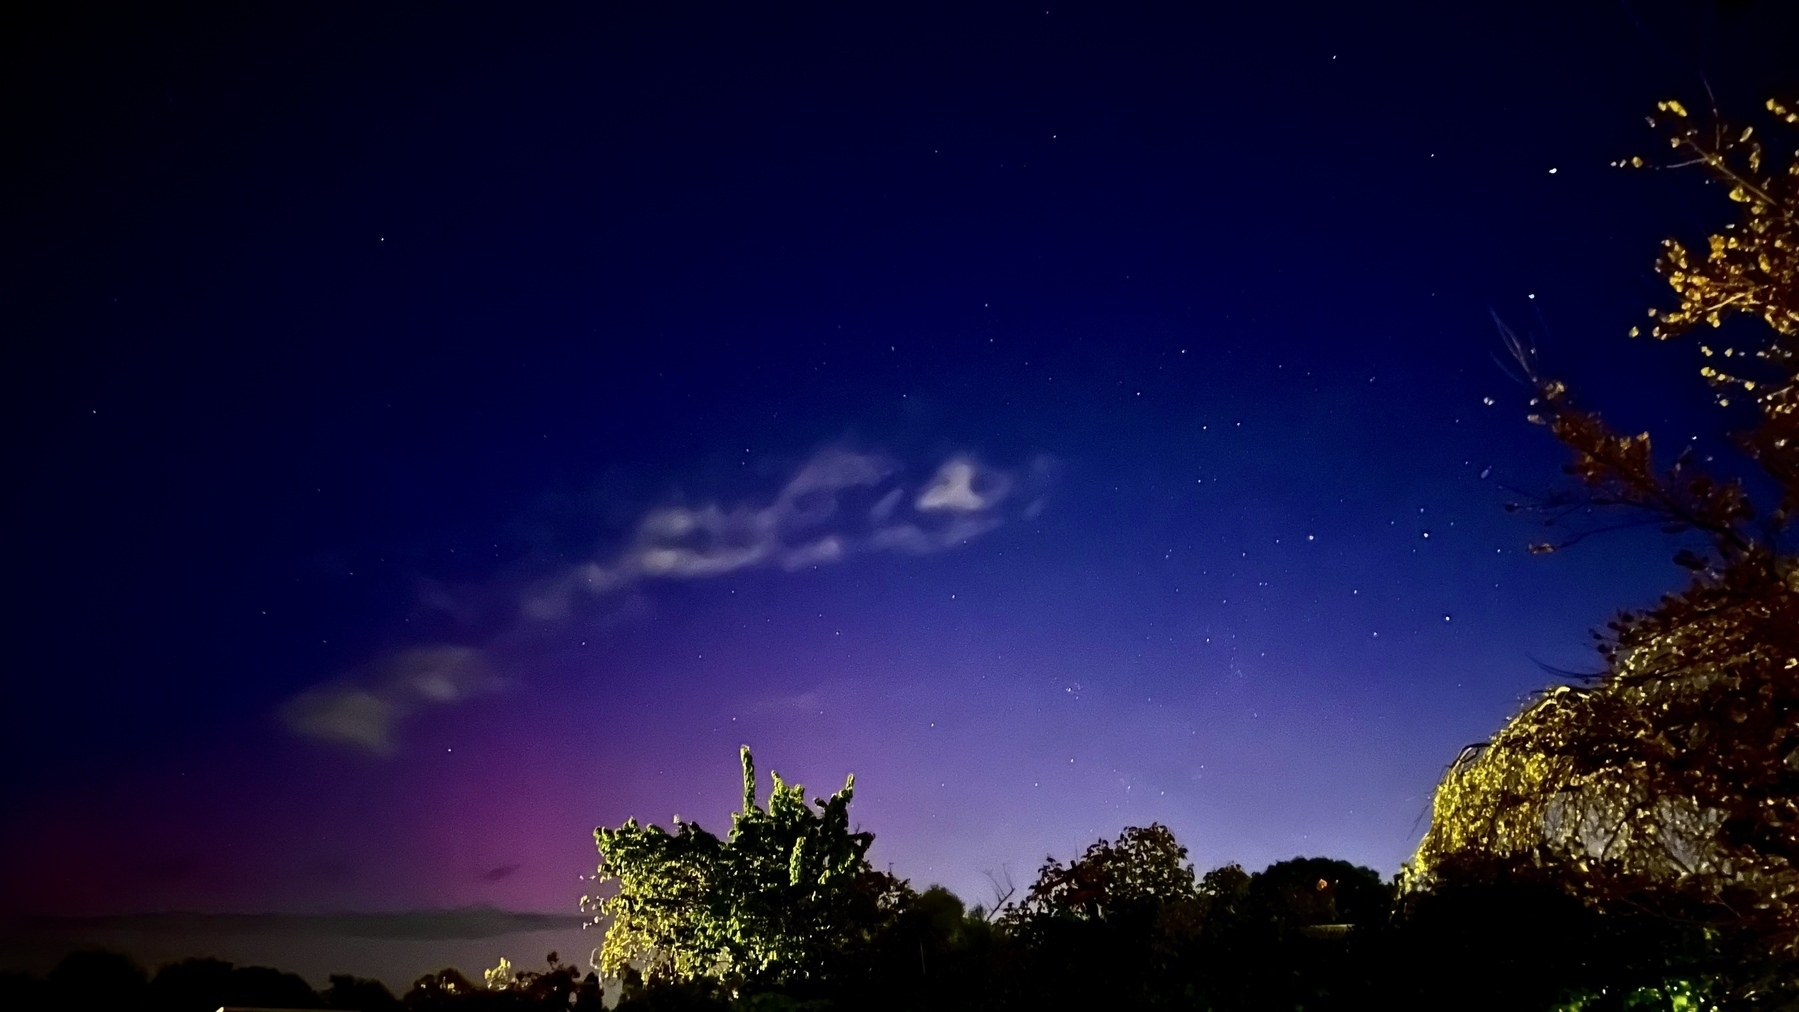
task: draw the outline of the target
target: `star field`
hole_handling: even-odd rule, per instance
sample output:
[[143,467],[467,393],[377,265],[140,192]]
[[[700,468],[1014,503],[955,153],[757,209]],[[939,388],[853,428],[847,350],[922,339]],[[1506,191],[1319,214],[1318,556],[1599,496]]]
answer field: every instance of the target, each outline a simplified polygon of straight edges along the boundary
[[1671,93],[1747,103],[1792,75],[1779,42],[1793,19],[1769,3],[1702,15],[1730,64],[1708,62],[1671,0],[1632,8],[1496,2],[1462,10],[1133,12],[1102,7],[864,10],[367,14],[122,15],[114,32],[51,16],[8,43],[29,93],[6,113],[24,145],[6,197],[16,557],[10,692],[21,726],[6,742],[7,895],[32,912],[395,910],[471,905],[573,911],[598,825],[681,817],[722,829],[737,796],[737,746],[817,793],[857,774],[856,821],[876,834],[875,863],[973,901],[1127,825],[1168,824],[1202,867],[1325,854],[1393,872],[1411,851],[1442,768],[1560,669],[1592,667],[1586,630],[1676,580],[1658,535],[1625,531],[1549,557],[1525,550],[1541,533],[1504,504],[1555,485],[1562,460],[1501,363],[1496,313],[1624,429],[1715,439],[1728,428],[1680,350],[1623,336],[1660,295],[1648,268],[1662,235],[1700,228],[1692,189],[1608,167],[1643,143],[1642,110]]

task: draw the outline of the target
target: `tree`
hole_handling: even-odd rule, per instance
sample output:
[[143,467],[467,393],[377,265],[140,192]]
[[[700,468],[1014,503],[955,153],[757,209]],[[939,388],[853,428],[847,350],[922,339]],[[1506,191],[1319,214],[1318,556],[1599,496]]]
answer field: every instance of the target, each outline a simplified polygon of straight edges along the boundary
[[1209,915],[1215,919],[1228,919],[1236,916],[1244,907],[1249,897],[1253,878],[1237,863],[1231,863],[1206,872],[1199,882],[1198,889],[1207,906]]
[[147,972],[127,955],[103,950],[79,950],[66,955],[48,974],[46,993],[56,1008],[77,1012],[138,1008],[142,1006],[149,979]]
[[1184,993],[1191,982],[1183,974],[1205,921],[1205,904],[1185,849],[1166,826],[1159,824],[1123,829],[1116,842],[1101,838],[1068,864],[1048,857],[1022,901],[1006,906],[999,923],[1025,950],[1013,991],[1019,1007],[1149,1007]]
[[0,1004],[8,1008],[28,1010],[47,1010],[53,1008],[47,983],[43,978],[23,971],[0,971]]
[[1002,928],[978,909],[968,912],[960,898],[942,886],[935,885],[909,896],[873,940],[868,951],[844,986],[833,987],[829,996],[836,1008],[886,1012],[925,1010],[948,1012],[1000,1008],[1007,971],[1019,952]]
[[502,1007],[521,1009],[541,1008],[565,1012],[572,1007],[578,1010],[599,1010],[601,998],[597,977],[590,972],[584,979],[577,965],[561,963],[558,952],[551,951],[546,958],[547,968],[541,971],[519,970],[503,956],[496,967],[484,971],[485,986],[490,994],[503,997],[504,1001],[493,1003]]
[[1377,871],[1338,859],[1298,857],[1273,864],[1248,880],[1246,913],[1283,932],[1306,933],[1308,929],[1346,926],[1364,933],[1381,928],[1390,915],[1394,893]]
[[1197,989],[1210,1007],[1248,1010],[1358,1008],[1373,1006],[1376,994],[1389,1003],[1375,980],[1384,960],[1385,929],[1391,907],[1391,891],[1376,871],[1338,860],[1298,857],[1275,863],[1251,876],[1233,864],[1206,873],[1199,886],[1204,906],[1201,942],[1195,951]]
[[334,974],[329,977],[329,986],[321,995],[327,1008],[347,1012],[400,1012],[401,1004],[384,983],[374,979],[359,978],[348,974]]
[[[1525,873],[1560,885],[1600,911],[1639,913],[1695,927],[1740,958],[1772,960],[1776,974],[1799,958],[1799,559],[1794,555],[1790,524],[1799,508],[1799,154],[1782,170],[1774,169],[1753,129],[1697,125],[1678,102],[1663,102],[1651,124],[1667,131],[1681,160],[1670,167],[1697,166],[1726,187],[1742,216],[1708,240],[1703,258],[1675,239],[1667,241],[1655,267],[1677,295],[1676,308],[1651,311],[1653,337],[1674,340],[1705,324],[1735,339],[1721,348],[1701,343],[1702,375],[1715,389],[1719,405],[1751,415],[1751,425],[1734,436],[1751,480],[1710,474],[1690,448],[1661,470],[1652,456],[1650,434],[1620,435],[1575,402],[1562,383],[1541,376],[1520,341],[1509,339],[1534,388],[1532,417],[1574,452],[1567,470],[1585,490],[1584,504],[1627,508],[1696,543],[1674,556],[1691,574],[1687,587],[1646,610],[1621,614],[1599,638],[1604,671],[1584,684],[1558,687],[1538,697],[1487,742],[1464,751],[1437,789],[1430,826],[1407,873],[1411,890]],[[1799,114],[1772,100],[1767,107],[1781,125],[1799,125]],[[1772,505],[1760,509],[1750,488],[1766,488]],[[1534,548],[1553,552],[1578,538]]]
[[612,919],[600,951],[600,972],[614,978],[636,973],[648,982],[708,983],[733,996],[746,988],[804,987],[826,982],[868,944],[910,892],[902,881],[873,869],[866,858],[873,834],[850,831],[848,809],[853,793],[853,774],[838,793],[807,805],[801,785],[787,786],[776,773],[766,808],[757,805],[757,784],[751,751],[742,748],[743,805],[723,841],[692,822],[679,822],[675,833],[629,820],[621,827],[594,831],[601,858],[598,882],[617,884],[617,894],[593,903],[600,918]]
[[1090,845],[1082,856],[1065,866],[1053,857],[1047,859],[1024,900],[1007,912],[1007,921],[1017,925],[1045,919],[1106,920],[1198,898],[1193,866],[1186,863],[1187,851],[1166,827],[1154,822],[1148,827],[1126,827],[1115,844],[1103,838]]
[[477,1004],[484,1005],[490,1004],[479,1000],[487,997],[486,989],[481,985],[473,983],[459,971],[453,968],[447,968],[418,978],[402,999],[405,1008],[411,1012],[449,1012],[453,1009],[465,1009]]
[[149,984],[147,991],[148,1006],[158,1012],[211,1012],[223,1006],[274,1008],[314,1008],[322,1004],[317,993],[298,975],[260,966],[237,966],[230,962],[213,958],[191,958],[164,965]]

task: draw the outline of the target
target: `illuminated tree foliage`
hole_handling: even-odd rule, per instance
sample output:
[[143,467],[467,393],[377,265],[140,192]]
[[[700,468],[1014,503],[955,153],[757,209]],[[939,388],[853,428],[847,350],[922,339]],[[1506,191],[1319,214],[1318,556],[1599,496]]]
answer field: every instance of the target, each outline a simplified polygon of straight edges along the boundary
[[808,806],[801,785],[786,785],[776,773],[766,807],[758,806],[754,762],[747,745],[742,751],[744,803],[723,841],[692,822],[677,822],[676,833],[630,820],[617,829],[598,828],[594,833],[601,858],[597,882],[618,884],[610,898],[583,901],[609,921],[598,964],[606,977],[637,977],[649,983],[707,984],[731,995],[746,987],[789,987],[828,979],[864,948],[910,892],[903,882],[873,869],[865,858],[873,834],[850,832],[848,810],[853,793],[853,774],[838,793]]
[[[1599,638],[1606,669],[1590,682],[1547,691],[1484,744],[1465,750],[1436,791],[1431,825],[1407,874],[1412,889],[1531,868],[1603,910],[1645,912],[1697,926],[1753,955],[1787,961],[1799,956],[1799,560],[1791,549],[1790,524],[1799,506],[1799,154],[1776,170],[1755,130],[1696,124],[1679,102],[1664,102],[1650,124],[1667,132],[1679,158],[1664,169],[1696,165],[1725,187],[1741,218],[1709,238],[1704,255],[1668,239],[1655,267],[1677,295],[1676,308],[1651,311],[1651,335],[1664,340],[1749,317],[1726,332],[1748,343],[1700,345],[1704,376],[1725,407],[1740,399],[1754,407],[1753,423],[1733,438],[1760,477],[1724,478],[1705,473],[1690,448],[1658,469],[1648,434],[1620,435],[1575,403],[1561,383],[1538,376],[1523,346],[1512,342],[1535,387],[1532,417],[1574,452],[1568,470],[1586,489],[1585,502],[1642,510],[1669,533],[1701,538],[1674,558],[1692,574],[1689,586],[1645,611],[1622,613]],[[1799,112],[1768,102],[1779,125],[1799,126]],[[1761,512],[1750,489],[1771,488],[1772,507]]]

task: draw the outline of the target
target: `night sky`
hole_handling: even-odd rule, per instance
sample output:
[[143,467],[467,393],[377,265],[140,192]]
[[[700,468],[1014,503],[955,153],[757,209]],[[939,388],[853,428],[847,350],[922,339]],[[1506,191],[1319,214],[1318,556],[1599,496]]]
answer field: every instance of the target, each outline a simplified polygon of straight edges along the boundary
[[1697,176],[1621,172],[1608,164],[1664,143],[1641,120],[1662,97],[1745,116],[1799,80],[1799,4],[1508,0],[1459,4],[610,4],[573,7],[299,5],[6,14],[1,305],[10,508],[0,895],[13,913],[388,912],[471,906],[575,914],[598,825],[689,818],[722,832],[737,797],[737,746],[819,795],[858,775],[853,819],[878,835],[871,858],[913,882],[989,899],[988,871],[1027,884],[1041,861],[1152,820],[1171,826],[1200,868],[1324,854],[1394,873],[1421,836],[1437,776],[1560,668],[1593,669],[1588,629],[1680,582],[1658,535],[1618,533],[1548,557],[1523,550],[1544,535],[1502,504],[1556,484],[1564,452],[1525,418],[1528,390],[1507,376],[1493,314],[1536,341],[1544,366],[1625,430],[1711,445],[1733,422],[1696,378],[1695,348],[1625,338],[1665,290],[1649,269],[1664,234],[1697,238],[1731,211]]

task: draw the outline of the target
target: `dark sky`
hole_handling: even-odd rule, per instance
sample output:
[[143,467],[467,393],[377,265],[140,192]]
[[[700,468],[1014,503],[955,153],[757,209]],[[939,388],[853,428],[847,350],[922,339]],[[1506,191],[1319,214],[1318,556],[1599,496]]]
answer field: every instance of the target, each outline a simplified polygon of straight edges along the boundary
[[398,911],[473,905],[571,913],[593,867],[592,827],[680,814],[722,831],[736,794],[737,747],[822,794],[856,772],[855,816],[897,874],[985,899],[988,870],[1028,882],[1042,858],[1159,819],[1203,867],[1327,854],[1393,872],[1418,840],[1441,769],[1562,667],[1592,668],[1587,629],[1679,582],[1657,537],[1623,533],[1544,558],[1522,551],[1542,534],[1501,507],[1518,489],[1553,487],[1562,458],[1501,366],[1492,312],[1536,338],[1544,365],[1626,429],[1708,444],[1731,425],[1697,379],[1691,345],[1651,346],[1623,335],[1664,292],[1649,268],[1662,235],[1701,236],[1729,207],[1697,178],[1609,168],[1662,142],[1641,120],[1661,97],[1744,116],[1799,80],[1799,6],[1781,2],[1509,0],[1450,4],[657,4],[58,8],[5,24],[1,298],[9,488],[3,896],[34,913]]

